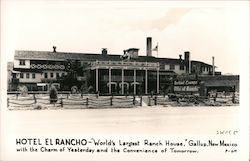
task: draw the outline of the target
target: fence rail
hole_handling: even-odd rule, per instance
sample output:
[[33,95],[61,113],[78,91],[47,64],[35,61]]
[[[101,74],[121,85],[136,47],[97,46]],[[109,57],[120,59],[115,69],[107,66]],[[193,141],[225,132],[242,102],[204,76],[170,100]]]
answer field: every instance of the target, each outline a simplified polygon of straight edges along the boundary
[[239,104],[239,93],[233,93],[224,95],[221,93],[214,95],[201,97],[201,96],[190,95],[172,94],[161,96],[162,95],[140,96],[103,96],[93,95],[71,94],[59,94],[57,99],[54,100],[50,98],[48,94],[35,94],[24,96],[19,96],[17,97],[12,95],[7,97],[7,107],[15,108],[19,108],[21,109],[27,107],[32,109],[50,106],[51,107],[58,107],[70,109],[79,108],[107,108],[111,107],[122,108],[128,108],[142,106],[142,104],[149,106],[160,105],[167,106],[171,105],[175,106],[182,105],[189,105],[198,104],[214,106],[215,105],[220,105]]
[[[100,108],[115,107],[119,107],[121,108],[126,107],[126,108],[138,106],[140,105],[136,99],[136,96],[126,96],[128,97],[122,96],[124,97],[116,96],[104,96],[100,97],[96,96],[70,95],[62,95],[57,99],[50,99],[48,95],[37,95],[33,94],[32,96],[29,95],[25,97],[21,96],[17,97],[13,97],[13,96],[7,98],[7,107],[20,107],[18,108],[27,107],[33,107],[35,108],[39,106],[49,106],[53,107],[72,108]],[[50,102],[52,101],[53,103]]]

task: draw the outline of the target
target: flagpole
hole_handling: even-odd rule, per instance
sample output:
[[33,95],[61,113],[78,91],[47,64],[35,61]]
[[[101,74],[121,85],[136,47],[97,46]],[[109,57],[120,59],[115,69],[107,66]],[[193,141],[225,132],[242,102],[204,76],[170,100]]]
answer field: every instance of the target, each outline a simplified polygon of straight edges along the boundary
[[158,57],[158,53],[159,49],[158,42],[157,43],[157,59]]

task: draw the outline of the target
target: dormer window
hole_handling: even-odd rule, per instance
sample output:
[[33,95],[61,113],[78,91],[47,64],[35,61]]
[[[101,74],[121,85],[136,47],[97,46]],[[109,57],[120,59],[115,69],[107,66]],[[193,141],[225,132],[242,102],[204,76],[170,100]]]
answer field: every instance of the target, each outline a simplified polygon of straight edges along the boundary
[[19,66],[20,65],[25,65],[25,60],[20,60]]

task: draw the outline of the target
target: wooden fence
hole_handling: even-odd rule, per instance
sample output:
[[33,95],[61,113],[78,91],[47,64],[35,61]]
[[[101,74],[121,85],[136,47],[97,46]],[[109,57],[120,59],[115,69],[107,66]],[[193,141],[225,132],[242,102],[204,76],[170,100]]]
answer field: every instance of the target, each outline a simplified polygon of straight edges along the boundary
[[[124,97],[126,96],[101,96],[101,97],[94,95],[87,95],[75,94],[59,95],[58,99],[50,99],[48,94],[43,95],[39,94],[32,94],[34,95],[22,96],[18,96],[18,97],[14,95],[10,96],[8,96],[7,101],[7,106],[15,108],[30,107],[38,106],[39,105],[44,107],[45,106],[58,107],[70,109],[77,108],[105,108],[114,107],[127,108],[131,107],[140,106],[142,105],[142,97],[130,96]],[[55,100],[55,102],[51,104],[51,100]],[[138,100],[139,97],[139,102]]]
[[167,96],[156,95],[146,96],[103,96],[93,95],[71,94],[59,94],[57,99],[55,103],[51,103],[52,98],[51,100],[48,94],[33,94],[25,96],[17,95],[8,95],[7,102],[7,107],[18,108],[26,107],[33,108],[40,108],[37,106],[46,107],[59,107],[68,109],[81,108],[108,108],[112,107],[123,108],[127,108],[139,106],[143,106],[142,105],[144,101],[144,105],[151,106],[158,105],[169,106],[188,105],[186,106],[193,105],[206,105],[210,106],[219,105],[228,105],[239,104],[239,94],[237,93],[223,94],[225,93],[218,93],[215,95],[207,96],[203,97],[191,95],[170,94]]

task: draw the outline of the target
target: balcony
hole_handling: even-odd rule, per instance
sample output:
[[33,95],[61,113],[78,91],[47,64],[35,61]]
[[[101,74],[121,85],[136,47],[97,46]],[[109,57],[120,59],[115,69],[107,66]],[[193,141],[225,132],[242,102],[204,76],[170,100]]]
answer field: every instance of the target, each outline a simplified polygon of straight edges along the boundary
[[49,70],[65,70],[65,66],[63,65],[59,65],[55,64],[57,65],[49,64],[31,64],[30,67],[32,69]]
[[[121,82],[122,81],[122,77],[120,76],[111,76],[111,81],[117,82]],[[130,82],[134,81],[134,77],[132,76],[124,76],[124,82]],[[143,80],[143,76],[136,76],[136,82],[142,82]],[[109,79],[109,76],[108,75],[104,75],[101,79],[103,81],[107,81],[108,83]]]
[[116,61],[96,61],[91,63],[91,68],[94,69],[98,68],[105,69],[111,68],[114,69],[132,69],[143,70],[147,69],[150,70],[155,70],[159,68],[159,63],[139,62],[132,62]]

